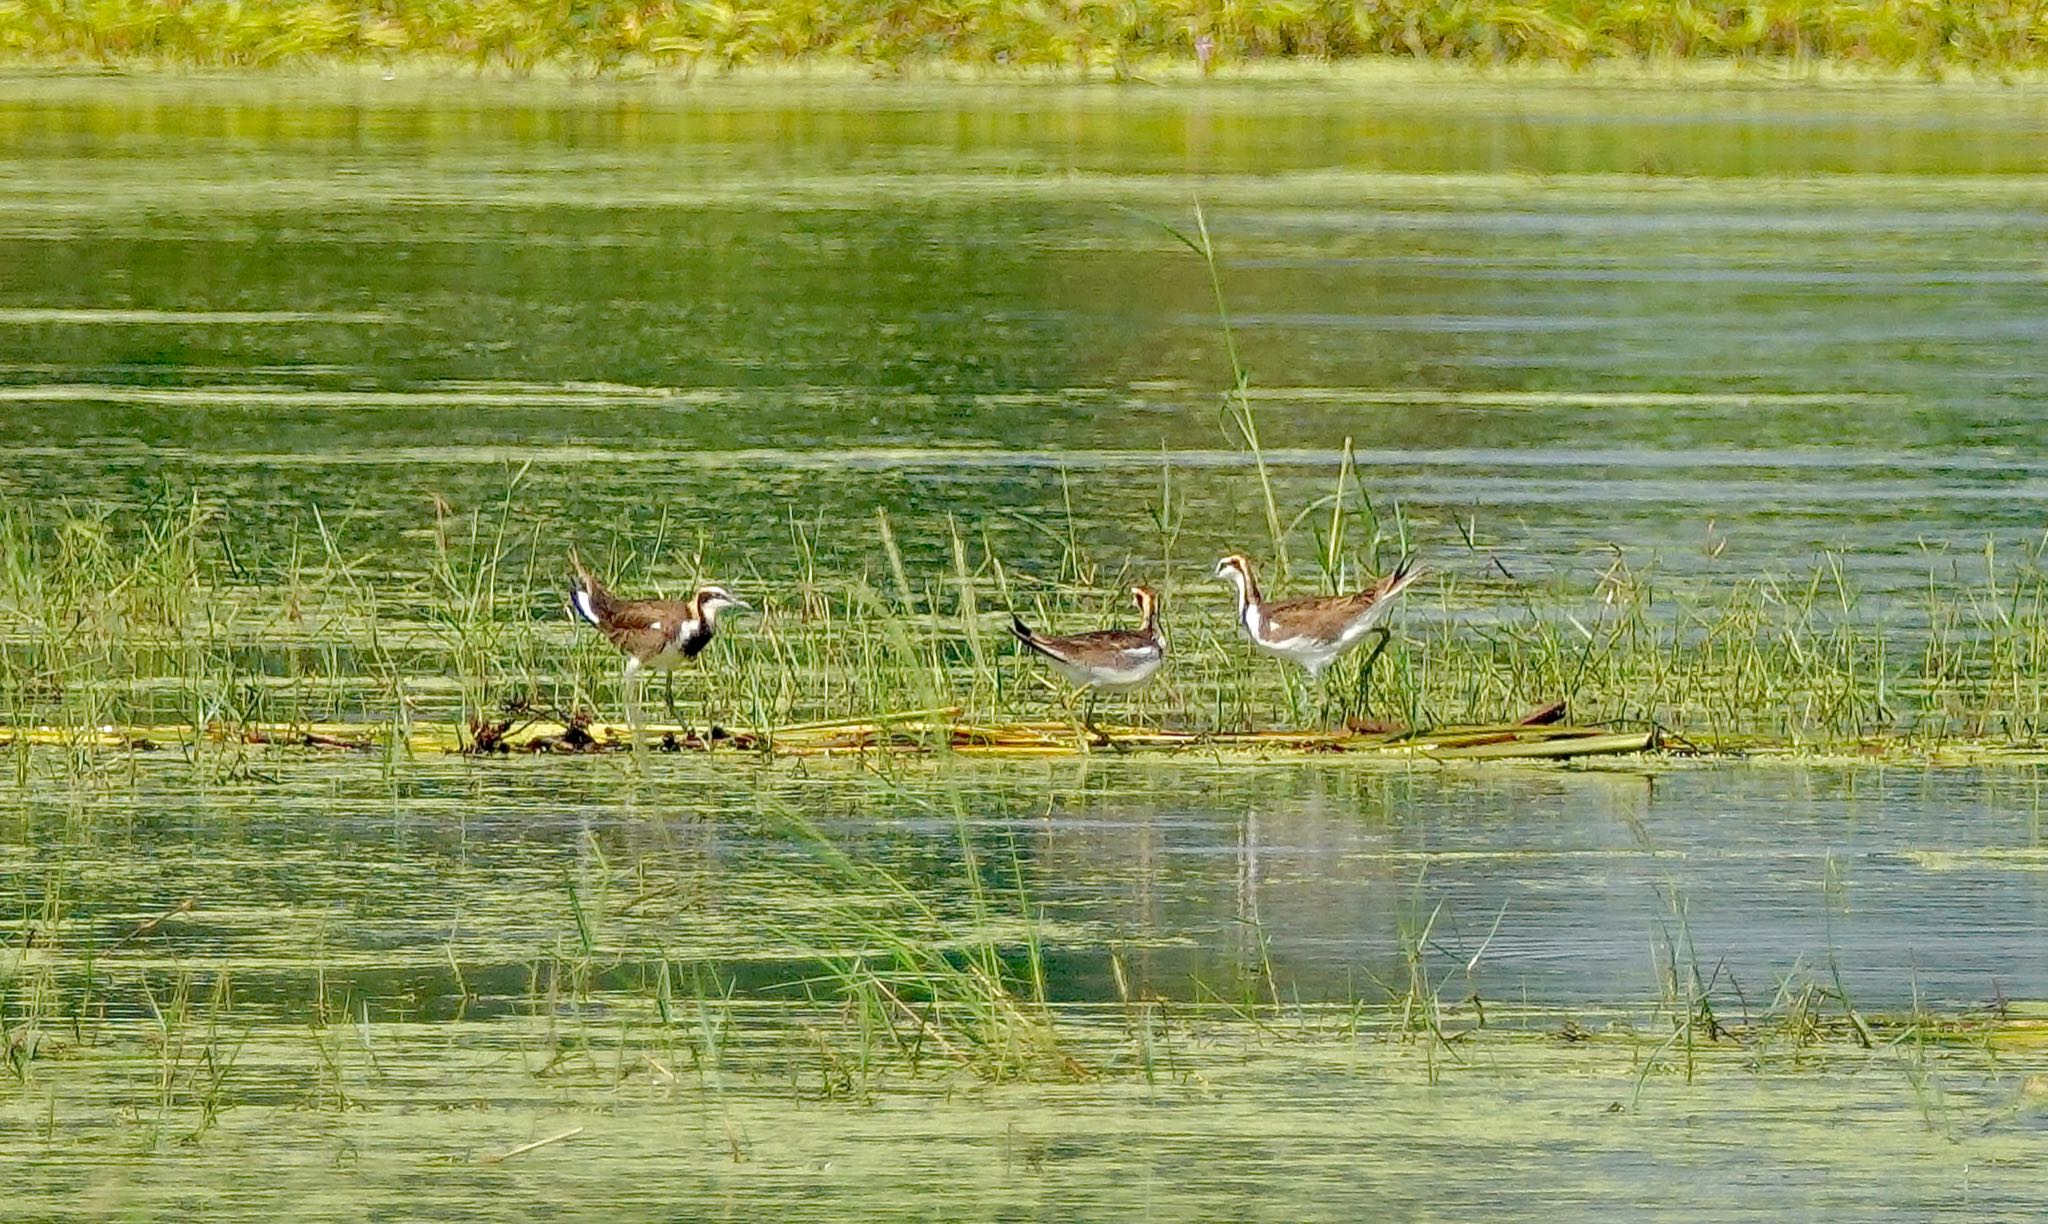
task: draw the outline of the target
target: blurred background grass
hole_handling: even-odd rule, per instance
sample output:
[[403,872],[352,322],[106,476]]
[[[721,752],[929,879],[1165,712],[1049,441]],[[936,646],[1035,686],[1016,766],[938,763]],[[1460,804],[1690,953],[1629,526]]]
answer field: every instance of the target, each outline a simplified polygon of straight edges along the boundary
[[2048,5],[2034,0],[1772,0],[1750,3],[1650,0],[967,0],[949,2],[774,0],[742,5],[676,0],[0,0],[0,54],[21,62],[224,68],[446,61],[489,72],[680,73],[753,65],[835,63],[889,71],[939,65],[1124,77],[1164,71],[1207,72],[1272,61],[1337,61],[1378,57],[1480,63],[1532,63],[1580,66],[1617,61],[1828,63],[1887,71],[2005,73],[2039,69],[2048,58]]

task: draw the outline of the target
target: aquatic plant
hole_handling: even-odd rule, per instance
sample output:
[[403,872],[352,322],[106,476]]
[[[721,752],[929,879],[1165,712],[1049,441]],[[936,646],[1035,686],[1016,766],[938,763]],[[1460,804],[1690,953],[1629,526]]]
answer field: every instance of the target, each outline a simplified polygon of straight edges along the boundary
[[[724,883],[752,901],[730,966],[706,948],[690,883],[699,861],[586,833],[574,838],[552,887],[464,895],[518,921],[480,944],[449,931],[443,970],[403,950],[345,951],[322,934],[293,944],[287,963],[231,968],[191,954],[237,928],[187,899],[138,922],[72,864],[14,883],[18,913],[0,926],[0,1107],[63,1095],[130,1112],[150,1138],[198,1142],[240,1105],[353,1114],[414,1107],[426,1075],[463,1103],[479,1091],[553,1094],[609,1109],[640,1100],[651,1084],[665,1095],[694,1094],[723,1117],[737,1159],[747,1143],[730,1110],[745,1100],[856,1101],[1025,1081],[1199,1083],[1263,1050],[1342,1050],[1438,1084],[1458,1075],[1496,1075],[1505,1056],[1556,1068],[1566,1049],[1588,1052],[1628,1102],[1654,1098],[1666,1081],[1813,1071],[1845,1058],[1888,1059],[1931,1095],[1945,1066],[2003,1073],[2039,1054],[2039,1012],[2003,1001],[1987,1008],[1871,1013],[1851,1003],[1835,967],[1791,968],[1764,994],[1699,961],[1681,893],[1669,889],[1670,917],[1654,929],[1656,990],[1635,1006],[1560,1008],[1481,997],[1476,967],[1517,921],[1504,910],[1464,930],[1423,876],[1391,917],[1385,980],[1367,970],[1362,990],[1306,1000],[1274,960],[1252,891],[1240,903],[1239,965],[1220,981],[1135,977],[1127,936],[1049,926],[1012,848],[989,855],[958,788],[905,785],[878,771],[863,792],[899,811],[951,825],[950,874],[909,879],[867,840],[828,832],[810,813],[761,787],[750,803],[771,861]],[[1074,978],[1047,967],[1052,956],[1107,958],[1113,997],[1075,997]],[[1249,827],[1239,854],[1256,853]]]
[[[213,728],[212,742],[275,738],[265,727],[296,725],[311,745],[366,725],[400,746],[417,723],[507,730],[529,722],[616,718],[622,698],[614,655],[563,616],[550,534],[507,503],[453,522],[423,571],[351,553],[341,525],[313,512],[304,533],[320,543],[260,569],[207,527],[213,511],[189,496],[115,523],[90,510],[0,511],[0,711],[8,728],[65,727],[81,751],[127,729],[205,750],[184,728]],[[2016,556],[1993,555],[1973,581],[1937,560],[1918,606],[1902,608],[1858,593],[1853,553],[1826,553],[1806,573],[1740,573],[1697,584],[1616,560],[1590,589],[1449,574],[1408,596],[1398,635],[1363,693],[1351,659],[1329,681],[1335,719],[1412,730],[1515,721],[1536,707],[1565,702],[1575,722],[1663,728],[1682,742],[1731,749],[1764,742],[1826,748],[1876,737],[1928,748],[1959,739],[2027,744],[2048,730],[2048,576],[2039,541]],[[909,570],[886,520],[874,526],[883,573],[827,575],[810,566],[789,593],[757,592],[764,614],[719,639],[677,682],[680,707],[696,730],[751,728],[754,747],[773,748],[759,732],[935,721],[993,728],[1064,718],[1061,693],[1005,645],[1002,608],[1027,604],[1052,623],[1103,623],[1121,614],[1123,567],[1075,550],[1061,565],[1072,578],[1031,580],[962,530],[949,541],[950,571],[925,577]],[[1158,688],[1103,712],[1114,722],[1196,732],[1235,732],[1322,723],[1321,699],[1286,669],[1252,660],[1224,615],[1168,604],[1173,661]],[[1389,533],[1342,524],[1366,513],[1353,483],[1342,497],[1357,509],[1313,534],[1315,571],[1367,573]]]

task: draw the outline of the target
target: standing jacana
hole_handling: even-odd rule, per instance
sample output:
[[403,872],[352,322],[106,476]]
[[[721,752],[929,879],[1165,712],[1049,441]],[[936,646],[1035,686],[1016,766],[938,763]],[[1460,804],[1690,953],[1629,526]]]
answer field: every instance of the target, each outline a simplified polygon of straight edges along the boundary
[[1318,680],[1325,669],[1373,632],[1381,638],[1359,681],[1362,694],[1367,673],[1392,632],[1381,624],[1392,608],[1394,600],[1422,574],[1404,560],[1391,573],[1362,590],[1348,594],[1267,601],[1262,597],[1250,561],[1238,553],[1219,559],[1212,576],[1232,582],[1237,593],[1239,626],[1255,649],[1306,668],[1312,680]]
[[571,580],[570,603],[576,614],[600,631],[625,657],[624,669],[628,722],[635,730],[639,725],[638,683],[643,670],[667,671],[699,654],[714,638],[720,613],[726,609],[752,607],[719,585],[706,585],[688,600],[633,600],[618,598],[591,574],[572,550],[570,558],[574,573]]
[[1127,691],[1146,685],[1158,672],[1165,662],[1166,642],[1159,626],[1159,597],[1153,589],[1138,585],[1130,590],[1142,621],[1138,630],[1107,629],[1062,636],[1048,636],[1035,632],[1013,613],[1013,633],[1023,645],[1046,659],[1058,674],[1090,694],[1090,705],[1083,722],[1092,729],[1093,697],[1098,690]]

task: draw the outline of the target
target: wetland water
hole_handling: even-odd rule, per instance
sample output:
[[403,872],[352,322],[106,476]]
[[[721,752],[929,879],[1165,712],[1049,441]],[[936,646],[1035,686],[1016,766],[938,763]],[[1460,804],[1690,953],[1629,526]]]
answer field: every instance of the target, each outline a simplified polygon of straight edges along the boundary
[[[316,505],[346,560],[323,575],[376,607],[420,714],[453,708],[458,653],[420,604],[441,499],[463,511],[497,502],[521,468],[509,566],[546,570],[496,616],[553,625],[562,544],[643,556],[649,582],[705,571],[769,592],[803,577],[789,520],[811,523],[818,570],[880,570],[874,515],[886,509],[913,572],[946,570],[949,518],[1025,575],[1056,571],[1071,541],[1105,572],[1159,573],[1186,621],[1227,615],[1200,575],[1216,552],[1264,538],[1253,464],[1220,427],[1216,389],[1229,383],[1201,265],[1120,207],[1182,220],[1198,190],[1215,232],[1282,504],[1322,497],[1349,436],[1368,486],[1487,601],[1520,598],[1460,553],[1460,521],[1517,577],[1589,588],[1618,554],[1702,589],[1839,548],[1876,616],[1906,624],[1932,567],[1963,574],[2041,534],[2048,448],[2039,427],[2048,110],[2031,90],[1687,89],[1427,83],[1177,91],[735,85],[663,96],[634,88],[40,81],[0,90],[0,495],[16,507],[104,509],[112,538],[196,493],[221,581],[223,650],[305,652],[354,711],[377,710],[370,649],[286,619],[264,579],[309,542]],[[0,782],[1,1181],[11,1218],[606,1216],[919,1216],[1247,1218],[1605,1214],[2033,1215],[2046,1067],[2025,1024],[2048,993],[2048,899],[2036,772],[1623,763],[1577,770],[1094,759],[1046,764],[522,760],[471,762],[199,751],[92,757],[10,747]],[[1062,1055],[1045,1057],[1029,1023],[881,1037],[870,1010],[921,1033],[847,965],[902,938],[1040,963]],[[1151,521],[1166,455],[1183,519],[1171,542]],[[1910,1017],[1994,1017],[2007,1027],[1958,1036]],[[17,606],[0,628],[9,647],[47,630]],[[1700,1031],[1692,974],[1731,1039]],[[1904,1019],[1858,1038],[1848,1013]],[[573,1139],[482,1163],[580,1125]]]

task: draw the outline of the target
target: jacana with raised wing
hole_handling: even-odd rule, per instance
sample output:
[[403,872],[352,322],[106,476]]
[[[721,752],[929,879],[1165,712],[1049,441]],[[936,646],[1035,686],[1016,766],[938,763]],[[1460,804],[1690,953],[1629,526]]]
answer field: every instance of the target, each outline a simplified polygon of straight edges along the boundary
[[1248,640],[1260,651],[1301,665],[1314,677],[1380,626],[1396,599],[1422,573],[1405,562],[1364,590],[1342,595],[1266,601],[1261,594],[1249,559],[1234,553],[1218,561],[1213,576],[1232,582],[1237,591],[1239,624]]
[[1150,587],[1137,586],[1130,592],[1141,616],[1142,628],[1136,630],[1108,629],[1063,636],[1040,635],[1013,614],[1013,633],[1023,645],[1046,659],[1060,676],[1083,688],[1117,691],[1136,688],[1153,679],[1165,660],[1166,643],[1158,625],[1159,599]]

